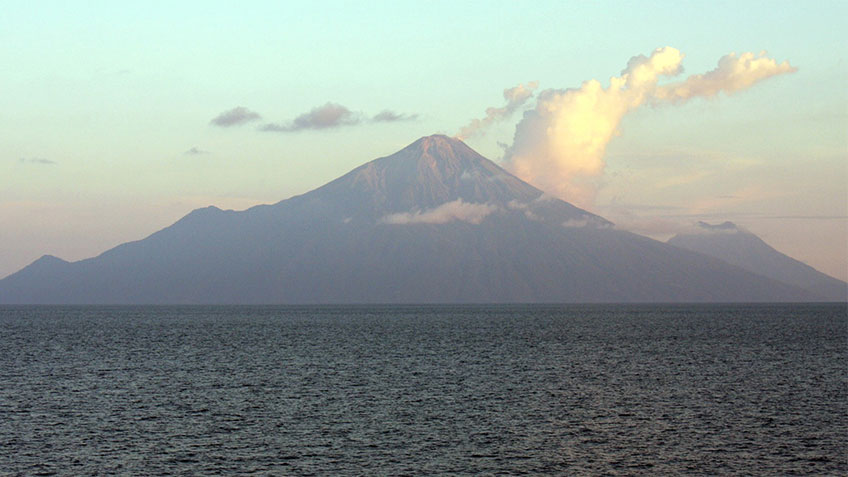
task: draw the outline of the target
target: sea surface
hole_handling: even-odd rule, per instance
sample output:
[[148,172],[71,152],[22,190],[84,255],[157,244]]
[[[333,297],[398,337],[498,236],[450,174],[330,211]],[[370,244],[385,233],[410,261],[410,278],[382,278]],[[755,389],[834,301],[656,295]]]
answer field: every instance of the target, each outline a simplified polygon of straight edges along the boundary
[[218,475],[640,475],[699,474],[848,475],[848,318],[845,304],[818,305],[564,306],[108,307],[0,307],[0,475]]

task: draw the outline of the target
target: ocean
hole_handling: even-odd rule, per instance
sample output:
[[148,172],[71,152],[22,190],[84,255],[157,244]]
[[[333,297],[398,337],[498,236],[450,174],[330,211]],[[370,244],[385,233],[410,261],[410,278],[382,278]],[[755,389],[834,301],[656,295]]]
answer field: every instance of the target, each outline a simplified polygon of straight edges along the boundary
[[848,315],[845,304],[765,305],[350,306],[0,307],[0,475],[469,475],[848,474]]

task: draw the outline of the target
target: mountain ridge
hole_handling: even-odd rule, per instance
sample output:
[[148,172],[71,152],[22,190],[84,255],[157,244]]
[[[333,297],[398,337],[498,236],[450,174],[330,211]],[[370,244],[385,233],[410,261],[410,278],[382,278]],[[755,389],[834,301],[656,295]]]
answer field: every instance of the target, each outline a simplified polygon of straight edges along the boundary
[[371,161],[312,191],[277,202],[240,211],[225,211],[212,206],[192,211],[177,222],[138,241],[124,243],[95,257],[76,262],[24,269],[0,281],[0,303],[211,303],[445,303],[803,301],[816,299],[811,293],[755,274],[709,257],[616,229],[607,220],[547,194],[513,176],[460,141],[438,135],[421,138],[397,152]]
[[848,284],[823,273],[804,263],[780,252],[752,233],[728,221],[714,225],[699,221],[691,231],[678,234],[668,240],[669,244],[717,258],[763,276],[807,290],[829,301],[848,301]]

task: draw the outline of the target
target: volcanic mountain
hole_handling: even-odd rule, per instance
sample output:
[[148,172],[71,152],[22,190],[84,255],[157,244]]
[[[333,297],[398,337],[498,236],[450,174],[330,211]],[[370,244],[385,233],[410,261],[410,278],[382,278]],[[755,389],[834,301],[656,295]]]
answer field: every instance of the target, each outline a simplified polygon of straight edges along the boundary
[[713,225],[699,221],[691,231],[675,235],[667,243],[714,257],[766,277],[802,288],[818,296],[823,300],[834,301],[848,301],[848,284],[818,271],[811,267],[776,250],[754,234],[739,227],[731,222]]
[[194,210],[174,224],[139,241],[122,244],[98,256],[71,263],[47,256],[0,281],[0,303],[164,304],[195,303],[425,303],[801,301],[817,299],[812,293],[756,274],[713,258],[613,228],[611,222],[549,195],[516,178],[458,140],[438,135],[419,139],[397,153],[370,162],[313,191],[270,205],[261,205],[242,211],[223,210],[213,207]]

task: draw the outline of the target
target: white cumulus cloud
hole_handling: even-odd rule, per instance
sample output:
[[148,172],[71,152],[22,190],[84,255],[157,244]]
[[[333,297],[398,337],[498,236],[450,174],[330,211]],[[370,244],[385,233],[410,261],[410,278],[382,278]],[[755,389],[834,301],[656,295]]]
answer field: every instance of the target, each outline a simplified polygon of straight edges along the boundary
[[618,126],[625,115],[645,104],[678,104],[693,98],[714,96],[720,92],[731,93],[742,90],[772,76],[797,71],[787,62],[779,63],[761,53],[757,55],[749,53],[727,55],[720,59],[717,68],[704,74],[691,75],[683,81],[660,85],[660,79],[681,74],[684,55],[674,47],[664,47],[656,50],[649,56],[640,55],[632,58],[619,76],[611,77],[605,88],[599,80],[590,80],[573,89],[549,89],[539,93],[535,107],[525,113],[521,121],[517,124],[513,143],[505,152],[504,165],[516,175],[544,190],[584,207],[592,205],[605,165],[604,153],[609,142],[618,132]]
[[763,51],[758,55],[748,52],[738,56],[734,53],[726,55],[720,59],[716,68],[704,74],[698,74],[688,77],[685,81],[671,84],[658,88],[654,95],[656,101],[682,102],[696,97],[707,97],[714,96],[721,92],[728,94],[745,89],[764,79],[781,74],[794,72],[798,70],[786,61],[779,63],[774,59],[766,57]]

